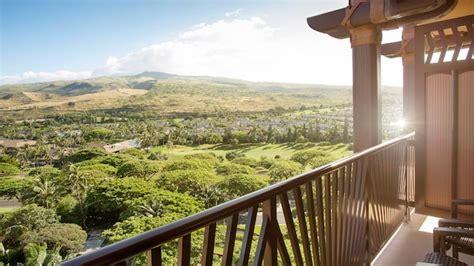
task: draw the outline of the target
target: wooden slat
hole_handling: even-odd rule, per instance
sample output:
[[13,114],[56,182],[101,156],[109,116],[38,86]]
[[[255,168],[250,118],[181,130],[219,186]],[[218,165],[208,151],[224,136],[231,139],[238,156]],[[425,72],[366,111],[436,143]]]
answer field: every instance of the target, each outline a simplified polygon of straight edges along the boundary
[[216,223],[212,223],[205,228],[203,247],[202,252],[201,261],[201,265],[212,265],[213,263],[213,259],[215,243],[216,227]]
[[471,43],[467,52],[466,56],[466,60],[472,60],[472,58],[474,51],[474,31],[472,23],[470,23],[466,25],[468,32],[469,35],[471,40]]
[[224,251],[222,259],[222,264],[225,265],[232,265],[233,254],[236,236],[239,213],[237,213],[228,218],[227,221],[227,227],[225,240],[224,245]]
[[159,246],[152,249],[147,252],[147,265],[150,266],[161,266],[162,264],[162,251],[160,246]]
[[330,177],[330,173],[329,173],[323,177],[324,183],[324,202],[325,220],[325,224],[326,224],[324,233],[326,240],[326,251],[327,265],[333,265],[331,252],[332,242],[333,240],[331,236],[332,225],[331,212],[331,198]]
[[320,265],[321,263],[319,251],[319,246],[317,234],[316,219],[316,213],[315,209],[314,196],[312,182],[305,183],[306,200],[309,219],[310,229],[311,240],[311,244],[313,256],[313,264],[316,265]]
[[447,49],[447,41],[443,30],[438,30],[438,32],[442,46],[440,53],[439,60],[438,58],[438,63],[440,63],[444,62],[445,57]]
[[296,265],[304,265],[300,249],[298,238],[296,232],[292,214],[290,207],[288,198],[287,193],[284,193],[280,194],[280,200],[282,207],[284,215],[290,241],[292,247],[293,253],[295,260]]
[[458,59],[459,54],[462,47],[462,41],[458,30],[457,27],[451,27],[451,31],[452,30],[455,42],[456,43],[455,48],[452,59],[453,62],[457,61]]
[[343,264],[344,265],[349,265],[350,263],[351,253],[350,249],[353,244],[354,246],[352,235],[353,226],[353,221],[354,217],[353,216],[354,194],[356,173],[354,172],[358,171],[357,162],[354,162],[352,171],[350,176],[349,185],[349,191],[347,201],[348,199],[347,210],[347,227],[345,245],[345,252],[344,256],[345,260]]
[[125,261],[122,261],[112,264],[114,266],[126,266],[127,264],[128,263],[124,260]]
[[337,211],[337,236],[336,243],[337,241],[336,252],[337,250],[336,259],[336,265],[341,265],[342,247],[342,230],[343,218],[343,214],[342,209],[343,211],[344,189],[346,171],[346,167],[342,167],[340,170],[340,173],[338,173],[338,179]]
[[431,62],[432,57],[434,52],[434,44],[431,35],[431,33],[430,32],[425,35],[429,48],[427,58],[425,62],[426,64],[430,64]]
[[190,265],[191,245],[191,234],[187,234],[187,235],[181,237],[178,242],[177,263],[178,266],[186,266]]
[[356,196],[357,200],[356,211],[356,223],[355,239],[359,242],[354,248],[354,255],[355,263],[360,265],[365,262],[366,251],[368,246],[366,239],[366,231],[368,219],[367,214],[368,214],[366,206],[367,197],[366,199],[367,192],[366,190],[367,168],[367,163],[368,159],[366,158],[360,161],[362,161],[361,171],[358,191]]
[[346,172],[345,170],[344,181],[344,190],[343,194],[342,213],[342,223],[341,227],[342,229],[340,259],[340,263],[337,264],[340,265],[344,265],[346,257],[346,252],[347,248],[346,248],[348,240],[347,234],[348,220],[348,204],[349,196],[350,180],[352,172],[352,168],[353,164],[348,164]]
[[272,227],[271,223],[277,223],[276,202],[276,197],[272,197],[262,203],[262,215],[268,217],[270,223],[268,229],[269,233],[267,237],[266,245],[264,255],[264,265],[269,266],[277,264],[277,258],[278,254],[277,245],[277,240],[274,234],[271,233],[273,227]]
[[292,264],[291,261],[282,233],[280,227],[277,223],[273,222],[272,223],[272,230],[276,237],[278,250],[280,253],[283,264],[283,265],[287,265],[289,266]]
[[247,266],[248,264],[249,258],[252,242],[256,220],[257,213],[258,209],[258,206],[255,206],[248,209],[248,214],[247,219],[244,236],[242,243],[242,245],[240,257],[238,266]]
[[301,188],[300,187],[296,187],[293,191],[294,193],[296,205],[297,215],[299,223],[300,231],[305,259],[306,264],[304,265],[313,265],[313,261],[312,260],[310,244],[307,232],[308,232],[307,226],[306,223],[306,215],[305,215],[303,203],[302,198]]
[[326,239],[324,233],[324,229],[325,227],[324,222],[323,207],[324,209],[323,200],[323,194],[321,178],[317,178],[315,181],[316,192],[316,196],[317,200],[316,199],[317,224],[319,236],[320,251],[322,263],[324,265],[329,265],[328,262],[326,254]]
[[338,172],[336,171],[331,174],[331,207],[331,225],[332,223],[331,230],[331,261],[333,265],[336,263],[336,252],[337,237],[336,233],[337,227],[337,190]]
[[259,266],[262,265],[263,260],[265,256],[265,251],[267,243],[268,236],[271,232],[270,227],[271,227],[270,222],[270,220],[268,216],[264,216],[260,233],[259,240],[257,245],[254,263],[255,266]]

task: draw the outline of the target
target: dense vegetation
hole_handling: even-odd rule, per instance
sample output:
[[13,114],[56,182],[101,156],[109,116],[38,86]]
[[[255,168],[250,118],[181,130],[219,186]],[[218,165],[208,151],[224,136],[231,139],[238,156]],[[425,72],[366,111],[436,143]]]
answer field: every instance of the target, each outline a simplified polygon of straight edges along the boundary
[[[14,148],[6,148],[0,145],[0,198],[18,200],[23,206],[0,212],[0,234],[3,238],[0,248],[0,263],[25,263],[29,265],[54,265],[81,252],[88,233],[98,229],[109,244],[168,223],[259,189],[350,154],[352,138],[350,104],[345,97],[345,89],[332,92],[326,88],[311,92],[301,84],[290,90],[291,85],[259,84],[258,88],[249,89],[250,83],[229,80],[187,79],[159,81],[141,76],[132,78],[117,78],[117,83],[148,91],[146,95],[117,100],[111,108],[78,108],[79,104],[53,110],[29,104],[18,109],[30,108],[27,112],[4,110],[0,119],[0,138],[34,140],[37,144]],[[216,108],[214,103],[193,111],[188,108],[182,113],[171,111],[162,112],[162,106],[153,105],[155,99],[214,99],[216,103],[227,103],[248,97],[258,92],[264,97],[282,96],[275,104],[266,104],[262,108],[248,109],[244,103],[241,108]],[[86,86],[89,93],[103,93],[110,79],[47,86],[43,84],[27,85],[27,93],[50,94],[54,97],[79,97]],[[131,140],[138,145],[113,153],[104,148],[105,144],[121,142]],[[165,262],[173,263],[176,243],[170,243],[163,249]],[[193,234],[193,259],[198,258],[201,232]],[[0,95],[15,95],[22,88],[0,88]],[[224,240],[224,225],[218,225],[217,238]],[[137,256],[135,263],[145,263],[144,256]],[[9,102],[19,99],[3,96]]]

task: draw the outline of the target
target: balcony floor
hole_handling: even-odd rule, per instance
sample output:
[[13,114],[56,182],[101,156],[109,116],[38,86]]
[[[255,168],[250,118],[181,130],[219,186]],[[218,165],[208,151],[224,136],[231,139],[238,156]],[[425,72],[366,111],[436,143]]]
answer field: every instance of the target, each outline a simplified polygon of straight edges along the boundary
[[[410,221],[402,225],[400,229],[377,258],[373,261],[372,265],[377,266],[395,266],[414,265],[418,262],[422,262],[426,253],[433,252],[433,246],[432,231],[437,225],[439,218],[412,213]],[[459,260],[470,265],[474,265],[474,256],[459,253],[461,254]],[[451,250],[449,250],[447,255],[452,255]]]

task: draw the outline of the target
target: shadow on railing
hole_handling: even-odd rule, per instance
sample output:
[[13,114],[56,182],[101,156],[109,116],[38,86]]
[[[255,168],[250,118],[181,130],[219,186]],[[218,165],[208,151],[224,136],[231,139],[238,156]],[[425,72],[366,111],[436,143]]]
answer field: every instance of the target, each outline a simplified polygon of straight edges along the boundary
[[411,133],[316,169],[312,171],[273,185],[175,222],[108,246],[63,263],[63,265],[98,265],[111,264],[126,265],[129,260],[143,261],[146,257],[149,265],[175,264],[182,265],[198,264],[210,266],[214,263],[246,265],[251,264],[259,265],[264,261],[270,265],[360,265],[370,262],[403,221],[407,213],[411,190],[409,179],[411,168],[409,158],[413,158],[411,144],[415,133]]

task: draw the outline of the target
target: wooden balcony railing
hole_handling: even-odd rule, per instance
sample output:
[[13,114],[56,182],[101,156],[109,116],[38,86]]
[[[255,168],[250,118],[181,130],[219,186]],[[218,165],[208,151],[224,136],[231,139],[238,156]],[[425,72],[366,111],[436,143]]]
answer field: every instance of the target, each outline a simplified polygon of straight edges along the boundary
[[[177,258],[170,263],[181,265],[199,264],[204,265],[220,264],[229,265],[259,265],[263,262],[267,265],[360,265],[370,262],[403,221],[408,212],[408,202],[412,199],[413,177],[413,150],[410,146],[414,137],[414,133],[392,140],[296,177],[289,179],[175,222],[105,247],[97,251],[66,261],[62,265],[125,265],[139,255],[143,259],[146,253],[147,265],[162,265],[171,248]],[[225,233],[219,234],[219,229],[223,229]]]

